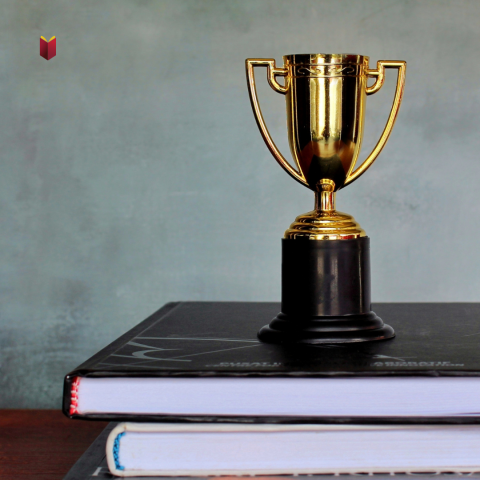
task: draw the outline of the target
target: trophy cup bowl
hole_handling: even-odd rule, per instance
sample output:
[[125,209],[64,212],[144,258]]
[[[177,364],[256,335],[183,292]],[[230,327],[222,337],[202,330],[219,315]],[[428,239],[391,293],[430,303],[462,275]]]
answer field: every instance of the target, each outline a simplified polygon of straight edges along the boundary
[[[315,192],[315,207],[313,211],[298,216],[285,233],[282,242],[282,312],[268,325],[261,329],[258,336],[262,341],[278,343],[346,343],[388,339],[395,335],[393,330],[371,311],[369,241],[365,232],[350,214],[335,211],[335,192],[354,181],[370,167],[383,148],[393,128],[403,95],[406,66],[405,61],[378,61],[376,69],[369,69],[369,57],[355,54],[296,54],[283,56],[284,67],[277,67],[274,59],[246,59],[246,66],[248,87],[255,118],[267,146],[277,161],[294,179]],[[384,130],[374,149],[362,164],[355,169],[362,142],[366,96],[376,93],[384,84],[385,68],[398,68],[396,91],[391,111]],[[287,129],[290,148],[296,169],[285,159],[271,138],[262,115],[256,92],[254,66],[267,66],[267,79],[271,87],[286,98]],[[377,79],[370,87],[367,82],[370,77]],[[285,77],[283,86],[276,79],[280,76]]]

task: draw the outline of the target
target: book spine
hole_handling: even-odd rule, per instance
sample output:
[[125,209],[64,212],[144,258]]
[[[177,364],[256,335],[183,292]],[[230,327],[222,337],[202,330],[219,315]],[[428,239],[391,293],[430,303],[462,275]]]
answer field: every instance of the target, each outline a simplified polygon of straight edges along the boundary
[[70,416],[77,415],[78,413],[78,402],[79,398],[78,396],[78,392],[80,381],[80,377],[74,377],[74,378],[71,385],[70,396],[70,407],[69,412]]
[[120,445],[120,438],[126,434],[125,430],[124,432],[119,433],[115,438],[112,451],[114,461],[116,470],[124,470],[125,468],[120,463],[119,455]]
[[106,456],[107,464],[111,474],[118,476],[128,476],[125,471],[125,467],[121,465],[120,460],[120,440],[126,433],[127,428],[125,423],[120,423],[112,429],[107,439],[106,444]]

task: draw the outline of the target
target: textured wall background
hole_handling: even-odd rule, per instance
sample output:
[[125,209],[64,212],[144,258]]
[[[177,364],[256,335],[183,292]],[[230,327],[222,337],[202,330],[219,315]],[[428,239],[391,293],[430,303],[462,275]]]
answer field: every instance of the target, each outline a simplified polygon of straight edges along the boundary
[[[0,29],[0,218],[0,407],[60,407],[62,375],[169,300],[279,300],[280,290],[280,237],[296,215],[311,209],[314,195],[288,177],[274,162],[259,134],[249,105],[244,72],[245,57],[280,57],[286,53],[349,52],[370,55],[372,66],[377,59],[407,59],[407,86],[402,109],[388,145],[371,171],[337,196],[339,209],[353,214],[372,238],[373,297],[375,301],[480,301],[478,238],[480,234],[479,146],[480,108],[480,1],[335,0],[246,0],[166,1],[87,0],[1,1]],[[385,123],[394,93],[395,71],[388,71],[388,81],[380,93],[368,98],[363,159],[372,148]],[[258,70],[259,93],[271,133],[288,156],[283,98],[268,88],[264,70]],[[38,55],[39,36],[57,36],[57,57],[47,62]]]

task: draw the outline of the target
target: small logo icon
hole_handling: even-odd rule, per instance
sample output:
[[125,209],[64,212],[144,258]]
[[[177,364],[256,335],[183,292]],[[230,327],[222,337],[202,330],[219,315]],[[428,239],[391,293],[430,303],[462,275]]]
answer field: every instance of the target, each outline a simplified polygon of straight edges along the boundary
[[49,60],[55,56],[56,56],[56,38],[54,35],[47,43],[47,41],[42,35],[40,38],[40,56],[41,56],[47,60]]

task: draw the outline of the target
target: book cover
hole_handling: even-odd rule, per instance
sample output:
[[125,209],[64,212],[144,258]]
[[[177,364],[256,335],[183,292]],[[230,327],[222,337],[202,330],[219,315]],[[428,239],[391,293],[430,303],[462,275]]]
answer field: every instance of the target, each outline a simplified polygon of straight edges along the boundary
[[[75,381],[81,377],[163,377],[167,376],[182,377],[366,377],[411,376],[437,377],[442,376],[480,376],[480,303],[394,303],[376,304],[373,310],[396,329],[397,337],[389,341],[343,345],[303,346],[263,344],[256,339],[256,331],[278,313],[279,305],[274,303],[220,302],[178,302],[168,304],[95,355],[65,377],[63,413],[74,418],[80,416],[75,413]],[[137,417],[91,414],[89,418],[108,419],[145,420]],[[447,420],[460,423],[480,421],[478,410],[468,418],[452,418]],[[159,415],[149,417],[148,421],[180,421]],[[213,421],[213,418],[198,418],[198,421]],[[436,421],[425,419],[409,419],[413,421]],[[364,418],[365,422],[379,420]]]
[[40,56],[41,56],[47,60],[49,60],[55,56],[56,56],[56,38],[55,36],[51,37],[49,41],[47,41],[42,35],[40,38]]

